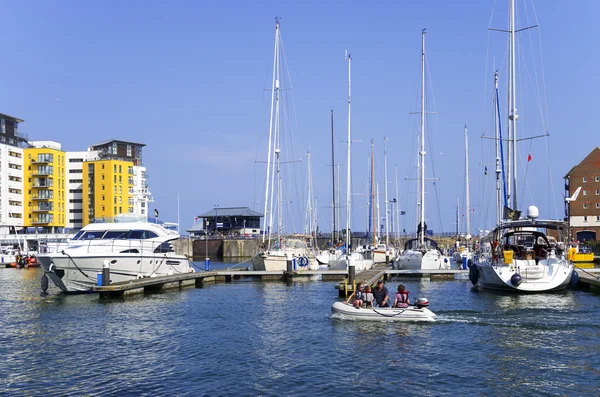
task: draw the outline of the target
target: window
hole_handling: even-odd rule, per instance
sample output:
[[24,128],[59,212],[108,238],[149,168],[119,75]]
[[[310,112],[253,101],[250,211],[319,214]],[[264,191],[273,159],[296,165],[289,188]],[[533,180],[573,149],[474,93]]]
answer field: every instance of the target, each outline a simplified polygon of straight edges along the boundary
[[595,208],[598,209],[600,208],[600,203],[596,203],[596,204]]
[[117,215],[117,208],[116,205],[113,209],[114,215]]
[[587,209],[588,208],[588,204],[586,203],[584,203],[583,206],[584,209]]
[[75,163],[73,162],[83,162],[83,158],[71,158],[70,157],[69,162]]
[[600,182],[600,176],[596,176],[595,178],[595,182]]
[[102,201],[106,200],[105,199],[105,195],[102,195],[101,198]]
[[83,200],[81,199],[70,199],[69,202],[72,203],[83,203]]
[[69,183],[81,183],[83,182],[82,179],[71,179],[70,178]]
[[587,181],[587,177],[583,177],[583,183],[586,183]]
[[11,151],[9,151],[9,156],[15,157],[18,158],[22,158],[22,153],[15,152]]
[[113,191],[114,189],[113,193],[116,194],[117,192],[117,186],[112,187],[114,188]]
[[122,183],[122,177],[123,176],[119,175],[119,183]]
[[117,196],[113,197],[113,203],[116,204],[117,204],[117,197],[115,197]]
[[127,157],[131,157],[132,155],[132,145],[128,144],[127,147]]
[[104,180],[105,179],[105,175],[103,174],[101,174],[101,179]]
[[101,211],[105,212],[103,211],[105,211],[105,207],[103,204],[101,207]]
[[119,210],[119,214],[123,213],[122,212],[122,208],[120,205]]
[[69,173],[73,174],[76,173],[82,173],[82,169],[71,169],[70,168]]
[[105,190],[105,185],[101,185],[101,190]]
[[72,209],[68,211],[70,212],[68,213],[77,213],[81,214],[83,210],[81,209]]
[[104,169],[105,167],[105,166],[103,163],[101,166],[101,169]]
[[71,189],[70,188],[69,193],[82,193],[82,189]]
[[582,217],[584,218],[583,221],[584,222],[588,222],[588,217],[586,216]]
[[117,165],[115,165],[117,164],[113,165],[113,172],[116,173],[117,171]]
[[112,144],[111,150],[112,154],[116,155],[117,153],[117,144],[118,143],[114,142]]
[[119,197],[118,202],[119,200],[119,204],[122,204],[122,197]]
[[5,119],[1,118],[0,119],[0,133],[5,134],[6,132],[6,123]]
[[119,169],[119,173],[122,173],[122,167],[120,164],[118,168]]
[[117,183],[117,177],[115,174],[113,178],[114,178],[114,183]]
[[587,196],[587,190],[583,190],[583,196]]
[[600,190],[598,189],[595,190],[595,195],[600,195]]
[[596,221],[599,222],[600,222],[600,215],[598,216],[596,216]]

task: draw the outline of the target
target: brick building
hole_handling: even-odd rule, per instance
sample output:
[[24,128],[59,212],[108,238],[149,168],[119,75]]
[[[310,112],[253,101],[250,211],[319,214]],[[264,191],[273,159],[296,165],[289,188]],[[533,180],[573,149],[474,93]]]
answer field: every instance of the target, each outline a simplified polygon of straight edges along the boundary
[[572,237],[580,242],[600,239],[600,148],[597,147],[577,165],[572,168],[565,176],[565,196],[569,197],[576,191],[578,187],[582,187],[580,193],[576,200],[565,203],[565,216],[571,227]]

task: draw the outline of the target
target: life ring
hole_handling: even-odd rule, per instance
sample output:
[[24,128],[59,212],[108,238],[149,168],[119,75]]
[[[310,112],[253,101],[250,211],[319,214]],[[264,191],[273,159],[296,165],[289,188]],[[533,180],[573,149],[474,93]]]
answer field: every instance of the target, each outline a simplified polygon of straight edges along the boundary
[[302,266],[307,266],[309,262],[308,258],[304,256],[299,258],[299,265]]

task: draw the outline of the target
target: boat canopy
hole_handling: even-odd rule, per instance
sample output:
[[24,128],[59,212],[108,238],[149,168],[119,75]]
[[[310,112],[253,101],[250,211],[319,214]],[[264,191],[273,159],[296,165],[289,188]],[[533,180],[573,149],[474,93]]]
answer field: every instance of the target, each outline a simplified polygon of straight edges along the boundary
[[422,248],[427,249],[434,249],[439,250],[438,246],[436,241],[430,238],[426,237],[424,239],[425,246],[423,247],[419,247],[419,243],[420,243],[419,239],[416,238],[410,239],[406,241],[404,249],[407,250],[414,250]]

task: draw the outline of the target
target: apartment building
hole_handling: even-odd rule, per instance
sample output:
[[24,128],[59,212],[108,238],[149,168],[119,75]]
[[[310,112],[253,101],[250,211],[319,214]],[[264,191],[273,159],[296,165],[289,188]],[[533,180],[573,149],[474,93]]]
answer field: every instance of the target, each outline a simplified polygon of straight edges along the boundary
[[10,229],[23,227],[24,218],[24,207],[23,184],[24,175],[23,166],[23,146],[25,146],[27,141],[27,136],[20,133],[18,125],[25,120],[0,113],[0,234],[8,234]]
[[576,165],[564,176],[565,182],[565,197],[569,197],[581,186],[580,193],[576,200],[565,203],[565,216],[571,227],[573,238],[579,241],[600,240],[600,148],[596,146],[580,163]]
[[23,186],[24,198],[24,226],[41,228],[45,231],[52,232],[61,232],[65,228],[66,222],[66,156],[59,143],[52,141],[28,141],[29,147],[23,149],[24,165],[24,182]]
[[97,151],[90,150],[86,151],[72,151],[66,152],[67,186],[67,218],[66,227],[69,229],[80,229],[85,225],[83,220],[84,218],[83,214],[87,210],[83,205],[84,188],[83,179],[83,169],[86,162],[100,159]]

